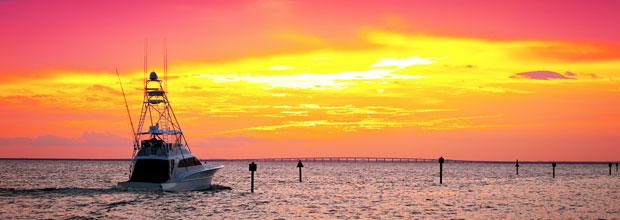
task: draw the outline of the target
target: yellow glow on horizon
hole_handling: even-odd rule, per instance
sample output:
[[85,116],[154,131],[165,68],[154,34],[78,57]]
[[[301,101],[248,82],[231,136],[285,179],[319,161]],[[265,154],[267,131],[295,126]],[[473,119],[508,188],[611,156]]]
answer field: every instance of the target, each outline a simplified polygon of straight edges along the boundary
[[[292,138],[307,137],[318,138],[335,137],[363,130],[408,129],[427,132],[460,129],[466,130],[508,126],[533,126],[539,123],[536,109],[508,108],[506,103],[523,103],[535,96],[551,99],[577,93],[591,98],[605,90],[607,95],[620,92],[617,84],[619,60],[585,60],[576,62],[567,54],[542,53],[540,49],[549,48],[554,51],[569,51],[574,54],[604,52],[606,48],[598,48],[591,45],[566,42],[526,41],[493,41],[481,39],[441,37],[376,31],[365,33],[367,41],[377,46],[364,49],[348,50],[328,48],[301,53],[292,53],[213,62],[183,62],[170,66],[169,96],[185,128],[196,129],[195,133],[208,136],[227,135],[240,135],[273,138]],[[43,77],[0,84],[8,102],[27,108],[24,103],[32,103],[41,108],[58,108],[62,111],[108,111],[116,117],[123,117],[123,104],[115,74],[111,71],[106,73],[87,73],[72,71],[53,71]],[[142,72],[129,73],[121,71],[132,113],[137,114],[142,97]],[[510,78],[513,74],[539,70],[555,71],[559,73],[572,72],[576,80],[542,80]],[[534,99],[536,106],[547,111],[556,111],[564,121],[578,113],[563,112]],[[67,122],[67,126],[85,126],[91,122]],[[318,132],[310,135],[309,130]]]

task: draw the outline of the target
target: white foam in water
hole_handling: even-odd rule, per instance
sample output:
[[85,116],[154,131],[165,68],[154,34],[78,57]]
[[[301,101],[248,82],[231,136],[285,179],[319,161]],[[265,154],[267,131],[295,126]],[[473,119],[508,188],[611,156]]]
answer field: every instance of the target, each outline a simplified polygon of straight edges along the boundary
[[519,176],[515,176],[514,164],[466,164],[444,163],[444,185],[439,185],[439,166],[435,163],[330,163],[304,162],[303,183],[299,183],[299,171],[295,162],[259,162],[255,181],[255,193],[250,193],[250,175],[247,162],[222,162],[225,168],[214,177],[215,190],[176,193],[120,191],[114,188],[117,182],[128,180],[128,162],[115,161],[0,160],[0,219],[19,218],[39,219],[44,218],[178,218],[268,219],[367,218],[393,219],[398,218],[513,219],[529,219],[533,218],[556,219],[580,218],[591,219],[620,219],[620,175],[613,169],[613,175],[609,177],[607,164],[558,164],[555,179],[551,178],[552,168],[550,164],[520,164]]

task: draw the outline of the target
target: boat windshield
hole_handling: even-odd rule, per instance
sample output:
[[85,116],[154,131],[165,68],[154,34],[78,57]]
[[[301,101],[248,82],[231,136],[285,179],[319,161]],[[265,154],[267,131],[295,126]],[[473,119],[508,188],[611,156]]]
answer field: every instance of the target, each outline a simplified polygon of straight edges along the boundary
[[170,169],[169,164],[170,164],[168,160],[152,159],[139,159],[135,161],[134,169],[131,176],[130,181],[143,182],[159,183],[166,182],[169,178]]

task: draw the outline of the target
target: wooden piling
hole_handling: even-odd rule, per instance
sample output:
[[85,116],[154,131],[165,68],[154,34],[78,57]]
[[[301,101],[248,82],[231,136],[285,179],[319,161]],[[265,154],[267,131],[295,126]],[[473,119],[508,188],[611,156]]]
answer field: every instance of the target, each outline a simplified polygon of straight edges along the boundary
[[444,158],[442,157],[441,156],[438,160],[438,161],[440,165],[440,184],[442,184],[442,167],[444,162]]
[[516,161],[516,166],[515,164],[516,170],[516,175],[519,175],[518,171],[519,169],[519,163],[517,159]]
[[254,191],[254,173],[257,169],[257,165],[253,162],[249,164],[249,169],[251,172],[251,193],[255,192]]
[[302,182],[302,169],[303,165],[301,161],[300,159],[297,165],[297,166],[299,169],[299,182]]

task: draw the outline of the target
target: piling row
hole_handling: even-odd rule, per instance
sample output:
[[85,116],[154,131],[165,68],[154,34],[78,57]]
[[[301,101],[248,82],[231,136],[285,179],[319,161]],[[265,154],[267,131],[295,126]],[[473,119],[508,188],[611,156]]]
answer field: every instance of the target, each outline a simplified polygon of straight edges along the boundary
[[[249,169],[251,172],[251,191],[253,194],[254,190],[254,173],[257,169],[257,165],[253,162],[249,164]],[[443,185],[443,164],[446,160],[442,157],[440,157],[440,158],[436,160],[439,164],[439,183]],[[298,160],[297,166],[299,169],[299,182],[302,182],[302,167],[305,167],[304,166],[301,160]],[[557,165],[554,161],[551,165],[552,165],[552,178],[555,178],[555,169]],[[519,162],[517,159],[515,164],[516,170],[516,175],[519,175],[518,170],[519,166]],[[609,175],[612,175],[612,163],[608,163],[609,169]],[[616,172],[618,172],[618,163],[616,163]],[[283,159],[289,159],[287,158],[280,158]]]

